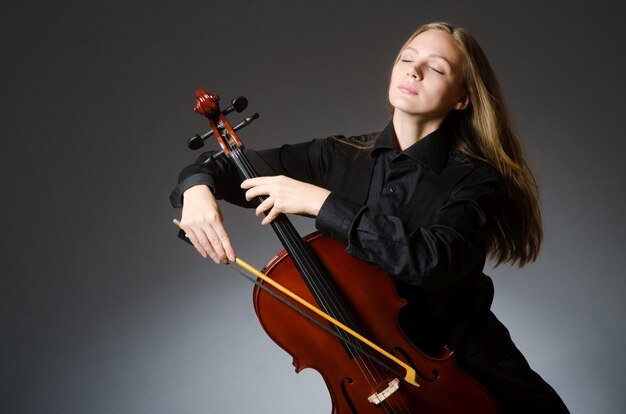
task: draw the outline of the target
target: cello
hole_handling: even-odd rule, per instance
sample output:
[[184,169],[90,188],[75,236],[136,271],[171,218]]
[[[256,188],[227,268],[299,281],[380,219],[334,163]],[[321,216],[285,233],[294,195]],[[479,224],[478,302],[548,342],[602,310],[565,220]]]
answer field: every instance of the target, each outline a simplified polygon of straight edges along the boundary
[[[348,255],[340,242],[317,232],[303,239],[285,215],[281,214],[270,224],[285,249],[279,253],[259,272],[238,258],[235,262],[258,277],[253,294],[254,307],[260,323],[269,337],[292,356],[295,369],[313,368],[322,376],[330,393],[333,414],[420,413],[455,413],[472,412],[490,414],[499,412],[494,400],[483,387],[458,368],[453,350],[445,348],[436,356],[427,355],[407,339],[398,322],[398,314],[406,302],[397,295],[393,278],[375,267]],[[208,118],[211,128],[206,134],[193,137],[187,145],[194,150],[200,148],[208,137],[215,136],[221,148],[214,156],[225,156],[235,165],[242,179],[257,177],[255,169],[243,152],[243,144],[235,132],[257,118],[256,114],[233,127],[225,116],[234,110],[241,112],[247,105],[245,98],[234,99],[230,107],[222,111],[219,106],[220,96],[198,89],[194,111]],[[188,242],[182,227],[178,237]]]

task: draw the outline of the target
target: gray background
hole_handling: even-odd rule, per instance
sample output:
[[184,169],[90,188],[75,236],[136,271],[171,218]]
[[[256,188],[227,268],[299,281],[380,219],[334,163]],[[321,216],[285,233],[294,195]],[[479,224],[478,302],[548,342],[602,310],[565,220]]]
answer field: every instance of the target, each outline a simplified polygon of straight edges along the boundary
[[[623,1],[565,2],[416,1],[390,2],[311,2],[191,1],[6,1],[2,5],[0,81],[2,148],[2,248],[0,296],[0,413],[216,413],[221,412],[330,413],[330,401],[320,376],[310,369],[295,375],[290,357],[265,337],[251,307],[251,284],[227,269],[203,260],[176,238],[168,196],[180,168],[196,156],[185,148],[186,137],[206,129],[206,121],[192,112],[196,87],[217,91],[226,100],[241,94],[250,98],[249,114],[259,111],[262,118],[240,134],[249,147],[260,148],[338,133],[353,134],[381,129],[387,121],[386,86],[393,57],[405,39],[421,22],[447,20],[467,27],[483,45],[499,77],[531,163],[541,185],[546,239],[539,261],[521,270],[505,266],[488,270],[496,285],[495,309],[534,368],[561,394],[573,413],[625,413],[625,250],[624,75],[625,6]],[[280,247],[269,229],[261,227],[252,212],[225,205],[226,222],[239,255],[260,268]],[[296,221],[304,233],[313,229],[309,220]]]

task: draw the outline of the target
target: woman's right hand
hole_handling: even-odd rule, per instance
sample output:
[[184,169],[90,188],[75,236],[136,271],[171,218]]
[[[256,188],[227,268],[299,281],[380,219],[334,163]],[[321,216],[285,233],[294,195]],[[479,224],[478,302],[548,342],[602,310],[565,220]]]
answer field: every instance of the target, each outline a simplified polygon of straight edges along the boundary
[[223,218],[216,199],[208,186],[204,185],[197,185],[186,190],[183,194],[183,204],[181,221],[180,226],[199,253],[205,258],[209,257],[217,263],[231,261],[235,261],[235,254],[228,235],[223,225]]

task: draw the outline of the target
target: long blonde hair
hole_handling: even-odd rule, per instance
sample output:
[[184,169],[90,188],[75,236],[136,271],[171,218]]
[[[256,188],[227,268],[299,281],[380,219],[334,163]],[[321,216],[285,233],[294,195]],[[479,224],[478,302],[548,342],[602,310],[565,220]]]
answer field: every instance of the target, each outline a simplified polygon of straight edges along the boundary
[[456,41],[464,63],[464,85],[470,103],[466,109],[452,111],[446,120],[453,128],[456,140],[455,145],[460,151],[471,157],[485,161],[494,167],[502,177],[508,193],[508,198],[502,210],[496,213],[495,224],[487,242],[487,250],[490,258],[498,265],[505,262],[517,263],[520,267],[537,258],[543,237],[542,223],[539,205],[539,193],[537,184],[525,161],[517,136],[513,129],[500,87],[492,68],[481,47],[471,34],[464,29],[444,22],[437,22],[424,25],[417,29],[404,45],[400,52],[418,35],[428,30],[441,30],[447,32]]

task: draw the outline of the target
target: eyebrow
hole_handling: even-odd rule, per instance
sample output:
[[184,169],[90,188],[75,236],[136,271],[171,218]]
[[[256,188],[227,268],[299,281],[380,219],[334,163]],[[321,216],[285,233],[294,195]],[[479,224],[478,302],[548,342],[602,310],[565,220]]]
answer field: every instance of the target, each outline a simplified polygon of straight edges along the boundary
[[[454,65],[445,57],[441,55],[437,54],[430,54],[426,56],[429,57],[435,57],[440,58],[446,61],[450,67],[454,67]],[[416,49],[410,46],[408,46],[402,51],[409,49],[413,51],[418,54],[419,54],[419,51]]]

